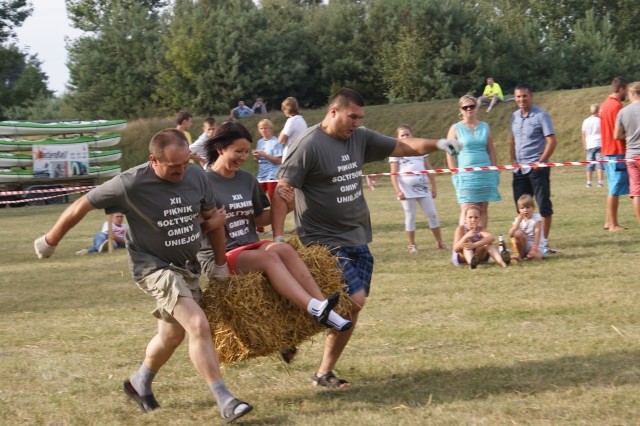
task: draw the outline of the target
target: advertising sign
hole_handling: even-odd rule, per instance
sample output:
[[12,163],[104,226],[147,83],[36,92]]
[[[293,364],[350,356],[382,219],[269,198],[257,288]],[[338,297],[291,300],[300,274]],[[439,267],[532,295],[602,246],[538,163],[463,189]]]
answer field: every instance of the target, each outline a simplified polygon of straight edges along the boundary
[[89,171],[89,153],[88,144],[84,143],[69,145],[34,145],[32,149],[33,163],[33,175],[42,178],[66,178],[76,176],[87,175]]

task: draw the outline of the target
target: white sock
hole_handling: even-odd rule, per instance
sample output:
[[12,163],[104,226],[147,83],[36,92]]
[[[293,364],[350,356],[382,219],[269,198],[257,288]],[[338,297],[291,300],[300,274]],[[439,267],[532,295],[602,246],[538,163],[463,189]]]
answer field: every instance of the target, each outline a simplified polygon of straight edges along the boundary
[[346,325],[352,321],[350,321],[345,319],[338,314],[334,311],[333,310],[329,312],[328,321],[328,325],[341,332],[345,325]]
[[317,299],[313,298],[309,301],[307,308],[307,312],[313,316],[319,316],[326,307],[328,303],[328,300],[321,301]]

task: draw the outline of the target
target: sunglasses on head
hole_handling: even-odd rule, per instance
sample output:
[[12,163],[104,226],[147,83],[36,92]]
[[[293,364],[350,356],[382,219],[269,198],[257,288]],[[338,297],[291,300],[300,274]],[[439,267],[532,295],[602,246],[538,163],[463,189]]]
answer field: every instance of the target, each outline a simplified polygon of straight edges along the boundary
[[464,110],[467,111],[473,110],[477,107],[476,106],[475,104],[471,104],[469,105],[465,105],[460,108]]

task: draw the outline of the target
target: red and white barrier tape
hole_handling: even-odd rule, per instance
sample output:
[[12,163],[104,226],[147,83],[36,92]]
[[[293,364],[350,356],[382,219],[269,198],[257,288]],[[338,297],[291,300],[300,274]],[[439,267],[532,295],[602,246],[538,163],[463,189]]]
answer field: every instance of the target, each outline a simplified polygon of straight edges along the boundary
[[86,192],[95,187],[96,186],[85,186],[83,187],[73,187],[57,188],[43,189],[24,191],[8,191],[0,192],[0,196],[14,196],[19,195],[42,194],[49,194],[53,192],[59,192],[59,194],[46,196],[44,197],[28,198],[24,197],[16,200],[0,200],[0,205],[13,204],[19,204],[30,203],[36,201],[44,201],[69,195]]
[[76,191],[55,195],[45,197],[29,198],[23,198],[18,200],[0,201],[0,205],[9,204],[19,204],[30,203],[36,201],[44,201],[69,195],[84,192],[86,191],[84,190],[80,191]]
[[401,172],[403,173],[374,173],[365,175],[367,178],[375,176],[408,175],[435,174],[439,174],[463,172],[488,171],[505,170],[511,170],[525,168],[539,168],[554,167],[577,166],[586,166],[592,164],[621,163],[634,163],[640,160],[630,159],[618,159],[614,160],[601,160],[585,161],[533,163],[529,164],[500,165],[496,166],[485,166],[444,169],[438,168],[428,170]]
[[[633,159],[619,159],[615,160],[602,160],[582,161],[560,162],[542,162],[538,163],[472,167],[456,168],[437,168],[428,170],[414,171],[395,173],[388,172],[384,173],[373,173],[364,175],[368,185],[373,190],[375,187],[375,181],[374,177],[379,176],[404,175],[441,174],[463,172],[510,170],[525,168],[538,168],[553,167],[582,166],[612,163],[633,163],[638,160]],[[8,191],[0,192],[0,197],[5,196],[10,196],[36,194],[43,193],[49,194],[53,192],[60,192],[63,194],[37,198],[23,198],[19,200],[14,200],[8,201],[0,200],[0,204],[8,204],[21,203],[46,200],[71,194],[86,192],[96,186],[84,186],[82,187],[67,187],[21,191]]]
[[74,193],[79,192],[88,191],[96,186],[81,186],[79,187],[59,187],[53,188],[32,190],[22,191],[6,191],[0,192],[0,196],[23,195],[43,193],[62,192],[68,192],[73,191]]

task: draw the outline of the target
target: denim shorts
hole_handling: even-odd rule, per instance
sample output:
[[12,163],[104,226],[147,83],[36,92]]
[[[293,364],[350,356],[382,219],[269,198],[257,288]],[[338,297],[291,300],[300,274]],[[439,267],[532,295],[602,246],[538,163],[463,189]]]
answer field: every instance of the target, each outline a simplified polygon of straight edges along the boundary
[[343,277],[349,295],[352,296],[360,291],[365,291],[365,296],[369,296],[374,263],[374,259],[369,250],[368,245],[361,245],[363,246],[329,248],[332,254],[338,257],[338,261],[343,273]]
[[[598,161],[602,160],[601,147],[594,147],[596,148],[591,148],[587,150],[586,155],[586,161]],[[586,166],[587,171],[592,172],[595,170],[596,164],[590,164]],[[596,166],[601,170],[604,170],[604,164],[600,163]]]

